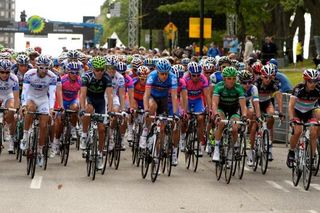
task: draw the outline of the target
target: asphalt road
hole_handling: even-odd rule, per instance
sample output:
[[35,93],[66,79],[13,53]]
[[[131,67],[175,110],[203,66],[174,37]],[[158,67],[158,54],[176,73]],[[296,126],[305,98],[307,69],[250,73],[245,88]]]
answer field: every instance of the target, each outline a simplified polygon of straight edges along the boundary
[[67,167],[60,165],[58,157],[49,161],[47,170],[43,172],[42,168],[37,168],[35,177],[32,181],[26,174],[26,159],[19,163],[5,151],[0,155],[0,212],[87,212],[180,212],[184,213],[195,212],[305,212],[313,213],[320,212],[320,177],[313,177],[309,191],[304,191],[301,182],[297,188],[293,186],[291,180],[291,171],[285,165],[287,150],[283,144],[276,144],[274,148],[274,156],[275,160],[271,163],[266,175],[262,175],[260,171],[254,172],[247,168],[242,181],[233,176],[230,184],[226,184],[223,178],[217,182],[214,171],[214,167],[207,155],[201,159],[197,173],[185,169],[183,155],[180,155],[178,167],[173,168],[172,176],[160,175],[156,182],[152,184],[149,173],[146,179],[141,178],[140,168],[131,165],[131,151],[122,152],[119,170],[108,169],[103,177],[99,172],[94,182],[86,176],[86,164],[79,151],[75,151],[74,146]]

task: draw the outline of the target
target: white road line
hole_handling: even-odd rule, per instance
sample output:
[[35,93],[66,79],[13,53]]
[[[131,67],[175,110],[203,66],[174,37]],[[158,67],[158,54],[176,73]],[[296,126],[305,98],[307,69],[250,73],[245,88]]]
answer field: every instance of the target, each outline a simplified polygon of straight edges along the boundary
[[245,167],[244,166],[244,170],[247,171],[251,171],[249,168]]
[[267,180],[266,182],[273,187],[284,192],[289,192],[289,191],[280,185],[273,181],[269,181]]
[[43,177],[41,176],[34,176],[34,177],[31,182],[30,187],[32,189],[40,189],[41,187],[41,185]]
[[293,184],[292,181],[289,180],[285,180],[284,182],[291,186],[295,188],[299,191],[304,192],[310,192],[305,190],[303,190],[305,189],[298,185],[296,188]]
[[318,211],[314,210],[310,210],[307,212],[312,213],[318,213]]
[[312,184],[311,182],[310,186],[319,191],[320,191],[320,185],[318,184]]

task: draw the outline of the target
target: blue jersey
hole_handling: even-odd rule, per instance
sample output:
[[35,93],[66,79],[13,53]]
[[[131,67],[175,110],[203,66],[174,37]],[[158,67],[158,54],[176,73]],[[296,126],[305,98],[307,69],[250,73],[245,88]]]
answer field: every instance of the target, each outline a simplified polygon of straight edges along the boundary
[[291,92],[293,88],[289,80],[285,74],[278,72],[277,71],[276,78],[280,83],[280,90],[282,93],[286,93]]
[[168,93],[170,89],[177,89],[178,85],[176,76],[173,73],[169,72],[169,74],[167,78],[164,82],[160,81],[158,74],[156,70],[154,70],[148,75],[146,84],[146,88],[151,88],[151,95],[156,98],[163,98],[168,96]]
[[223,81],[222,72],[218,71],[216,71],[216,72],[210,75],[210,81],[209,83],[213,85],[215,85],[220,82]]

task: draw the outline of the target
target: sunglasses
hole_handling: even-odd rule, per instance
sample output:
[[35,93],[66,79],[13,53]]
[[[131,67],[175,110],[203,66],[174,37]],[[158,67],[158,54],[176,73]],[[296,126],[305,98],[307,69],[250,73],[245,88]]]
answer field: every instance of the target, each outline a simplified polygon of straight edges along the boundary
[[193,74],[190,76],[195,77],[200,77],[200,74]]
[[11,73],[8,71],[9,72],[5,71],[0,71],[0,74],[6,74],[7,75]]
[[253,82],[251,81],[242,81],[241,84],[245,85],[249,85]]
[[45,67],[39,66],[38,68],[41,70],[48,70],[50,68],[46,66]]
[[319,81],[316,79],[311,79],[307,80],[308,83],[312,83],[315,84]]
[[234,80],[235,82],[236,78],[234,77],[228,77],[224,79],[229,80]]
[[96,73],[97,72],[104,72],[104,69],[94,69]]
[[69,73],[74,75],[78,75],[80,73],[77,71],[70,71]]
[[266,79],[270,80],[274,77],[272,76],[260,76],[264,79]]
[[159,75],[164,76],[166,76],[170,73],[164,73],[158,72]]

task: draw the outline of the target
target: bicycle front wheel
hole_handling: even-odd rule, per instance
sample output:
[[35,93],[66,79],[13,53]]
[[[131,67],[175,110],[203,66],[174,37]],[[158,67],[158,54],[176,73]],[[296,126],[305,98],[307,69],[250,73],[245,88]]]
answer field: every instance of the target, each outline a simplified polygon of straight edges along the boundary
[[237,163],[238,178],[241,179],[242,179],[244,172],[245,165],[246,161],[246,139],[245,134],[240,134],[239,145],[240,146],[238,152],[236,161]]
[[311,141],[306,141],[305,144],[304,155],[303,172],[303,181],[304,189],[307,190],[308,190],[310,185],[312,174],[312,167],[313,163],[312,152],[312,148],[310,144],[308,143]]
[[263,132],[263,139],[261,144],[260,145],[260,150],[261,154],[260,156],[261,170],[262,174],[266,174],[268,168],[268,164],[269,146],[269,131],[265,129]]
[[31,147],[32,152],[31,165],[31,179],[33,179],[35,175],[36,166],[37,162],[37,154],[38,138],[39,133],[38,131],[40,130],[36,129],[34,132],[32,144],[32,149]]
[[234,148],[231,140],[230,140],[226,150],[225,157],[224,172],[225,170],[225,180],[228,185],[230,183],[234,167]]
[[155,182],[158,176],[160,165],[160,151],[158,151],[158,149],[157,145],[159,142],[158,136],[156,136],[154,137],[152,153],[151,172],[151,178],[152,182]]
[[292,177],[293,185],[296,186],[298,185],[300,179],[302,174],[301,169],[301,164],[300,160],[301,158],[300,154],[301,152],[298,147],[299,147],[298,145],[295,151],[296,152],[295,157],[295,161],[293,162],[292,173]]
[[116,171],[119,167],[120,162],[121,150],[121,139],[122,141],[121,136],[119,130],[116,130],[115,133],[115,137],[113,137],[117,139],[114,149],[114,164]]
[[320,164],[320,138],[318,138],[317,145],[317,153],[316,153],[314,161],[315,169],[313,172],[313,175],[316,176],[317,176],[319,170]]

